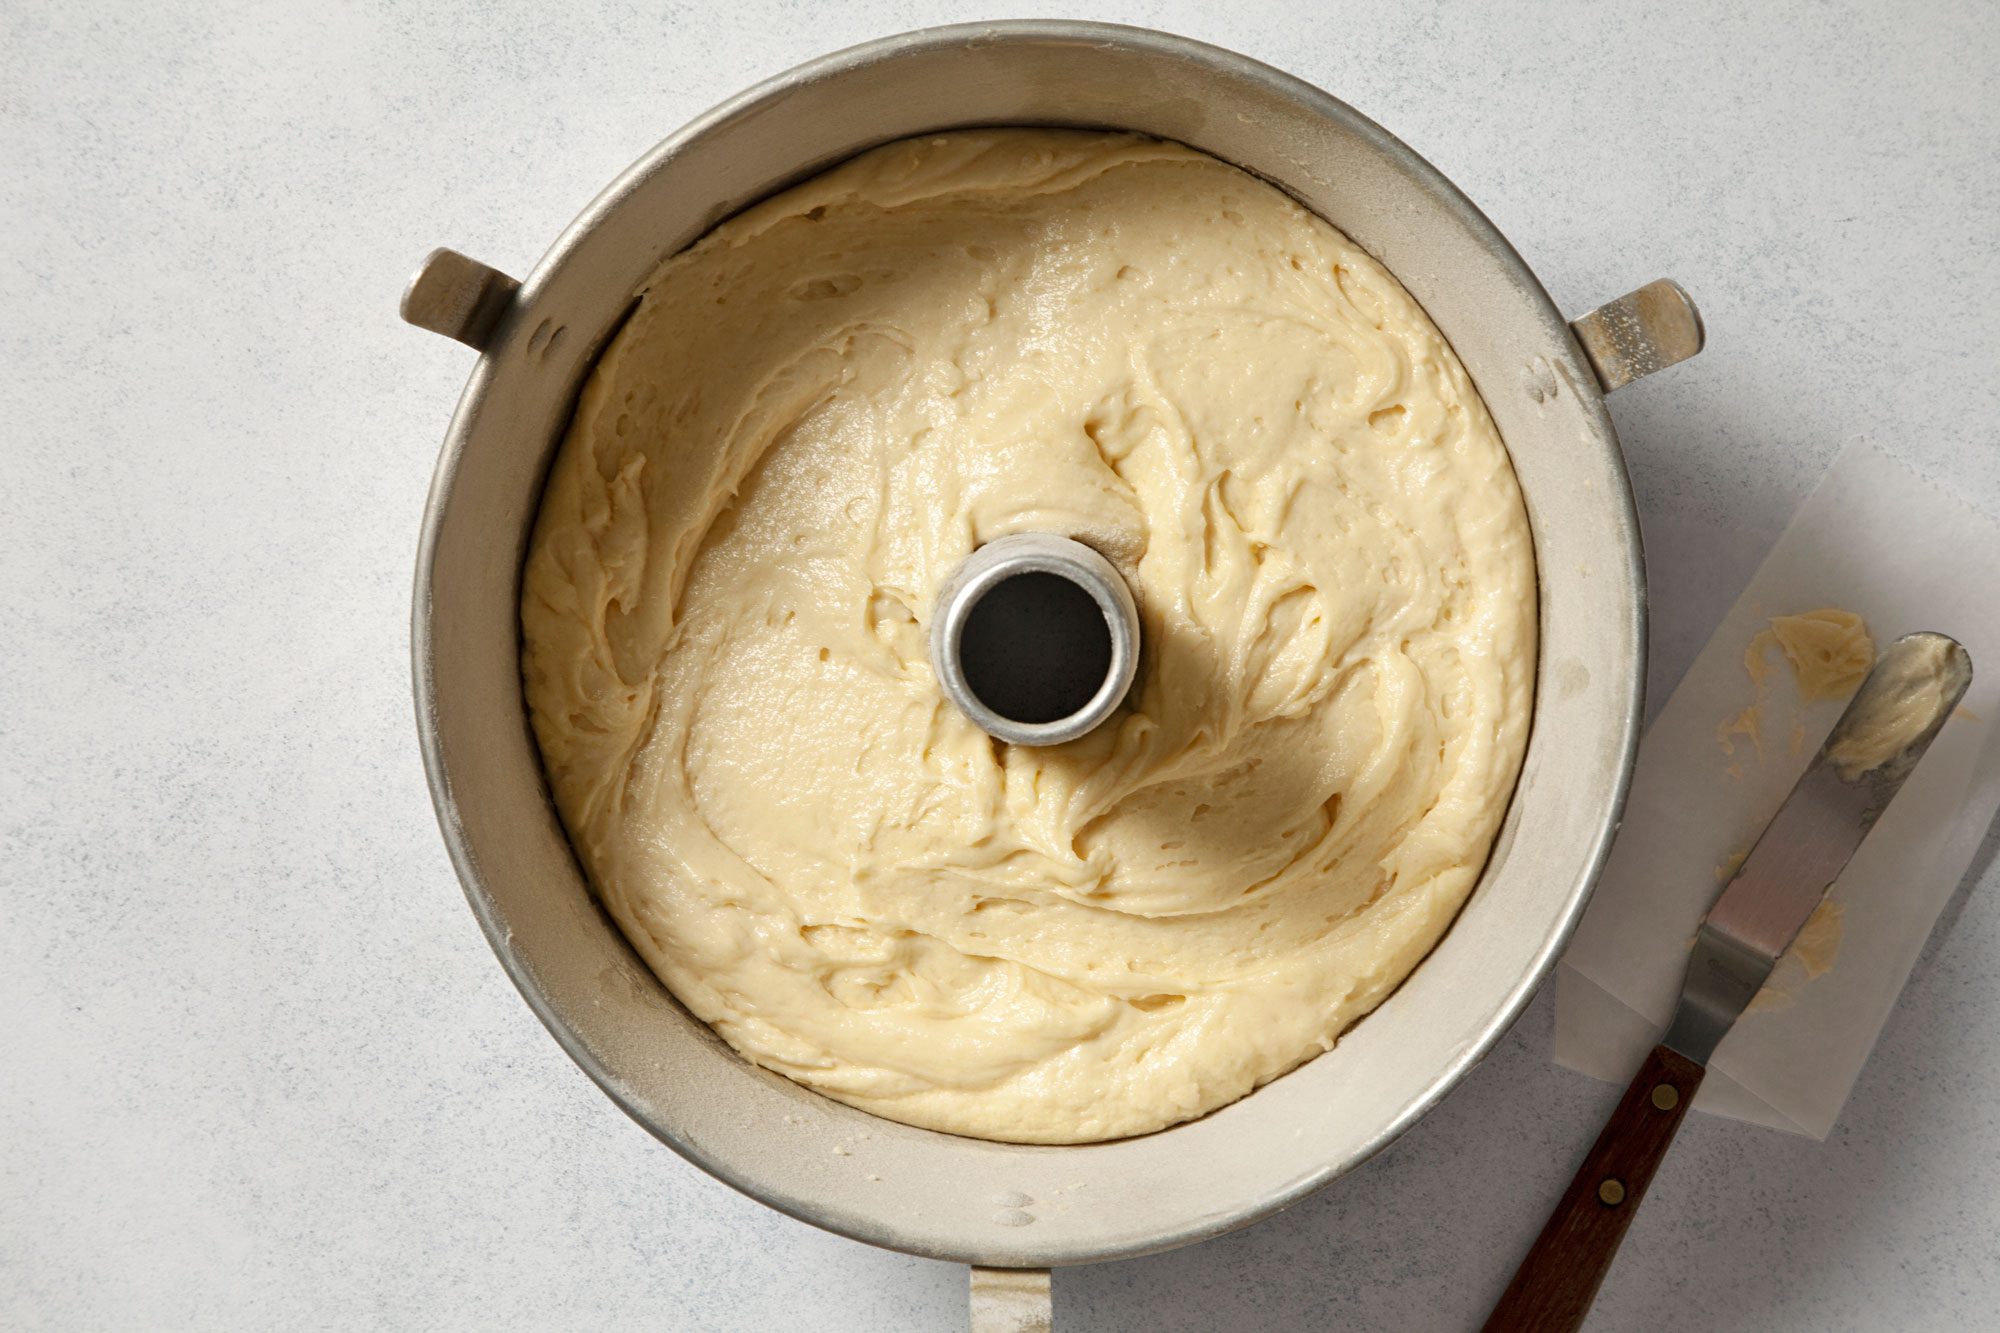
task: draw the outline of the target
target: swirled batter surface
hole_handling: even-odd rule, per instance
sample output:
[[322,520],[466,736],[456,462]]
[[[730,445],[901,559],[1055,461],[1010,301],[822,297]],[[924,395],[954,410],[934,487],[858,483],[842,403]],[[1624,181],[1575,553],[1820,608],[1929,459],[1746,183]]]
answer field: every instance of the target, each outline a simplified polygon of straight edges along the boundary
[[[1185,148],[1132,136],[1002,129],[906,141],[871,152],[747,211],[664,264],[594,372],[552,473],[528,560],[522,611],[527,695],[556,798],[594,886],[639,951],[689,1009],[749,1058],[850,1104],[911,1124],[1005,1140],[1072,1143],[1151,1131],[1225,1104],[1320,1052],[1393,989],[1444,932],[1480,871],[1512,788],[1529,724],[1536,629],[1531,537],[1507,455],[1468,377],[1422,311],[1385,271],[1324,222],[1249,175]],[[1093,544],[1126,573],[1141,607],[1145,660],[1128,707],[1083,740],[1043,750],[997,744],[944,701],[926,659],[926,623],[938,585],[980,543],[1023,530],[1057,532]]]

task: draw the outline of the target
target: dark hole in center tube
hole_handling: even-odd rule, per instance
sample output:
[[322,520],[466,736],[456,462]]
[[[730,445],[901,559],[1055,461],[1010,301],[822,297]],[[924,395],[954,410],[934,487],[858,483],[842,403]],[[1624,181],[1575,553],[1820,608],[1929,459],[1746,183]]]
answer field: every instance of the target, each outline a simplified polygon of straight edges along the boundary
[[984,593],[968,613],[960,638],[959,657],[970,691],[994,713],[1014,721],[1031,724],[1053,722],[1076,714],[1092,700],[1109,674],[1112,658],[1112,634],[1102,609],[1084,588],[1057,574],[1033,570],[1007,578]]

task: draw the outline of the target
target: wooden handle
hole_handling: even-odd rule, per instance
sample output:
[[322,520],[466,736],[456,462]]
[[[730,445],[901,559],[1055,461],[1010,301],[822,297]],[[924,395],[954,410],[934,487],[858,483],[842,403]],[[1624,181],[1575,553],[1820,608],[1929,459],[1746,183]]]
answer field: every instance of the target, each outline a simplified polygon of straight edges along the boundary
[[1652,1177],[1664,1157],[1705,1073],[1703,1066],[1661,1045],[1652,1049],[1486,1323],[1486,1333],[1580,1329]]

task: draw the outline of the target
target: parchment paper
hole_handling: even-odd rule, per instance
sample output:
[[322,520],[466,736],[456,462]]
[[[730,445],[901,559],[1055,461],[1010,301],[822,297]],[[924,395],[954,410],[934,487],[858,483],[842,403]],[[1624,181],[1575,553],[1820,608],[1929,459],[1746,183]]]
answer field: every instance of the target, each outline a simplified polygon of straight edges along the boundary
[[1976,674],[1964,702],[1830,893],[1841,906],[1843,939],[1830,971],[1811,978],[1796,958],[1782,959],[1766,996],[1724,1039],[1694,1107],[1820,1139],[1828,1135],[1940,911],[1965,873],[2000,803],[2000,527],[1870,445],[1844,450],[1800,511],[1644,736],[1625,822],[1592,903],[1558,971],[1556,1058],[1564,1067],[1624,1083],[1668,1025],[1696,928],[1720,890],[1732,857],[1750,848],[1838,717],[1844,699],[1801,704],[1788,666],[1773,652],[1760,749],[1739,733],[1729,754],[1719,733],[1756,695],[1742,660],[1752,638],[1773,616],[1837,606],[1862,614],[1879,645],[1919,628],[1947,632],[1968,647]]

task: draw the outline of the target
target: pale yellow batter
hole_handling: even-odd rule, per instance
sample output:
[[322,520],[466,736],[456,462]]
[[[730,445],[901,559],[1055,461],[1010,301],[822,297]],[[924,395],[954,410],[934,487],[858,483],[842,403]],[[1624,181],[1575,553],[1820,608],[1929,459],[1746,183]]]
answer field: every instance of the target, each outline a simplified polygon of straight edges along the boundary
[[[1507,455],[1465,372],[1421,311],[1379,265],[1272,187],[1189,149],[1130,136],[984,130],[886,146],[754,208],[663,265],[591,380],[550,478],[522,599],[527,691],[556,798],[596,889],[638,949],[683,1002],[747,1057],[843,1101],[910,1124],[1017,1142],[1080,1142],[1153,1130],[1221,1106],[1321,1051],[1393,989],[1444,932],[1478,875],[1512,788],[1529,725],[1536,629],[1531,537]],[[944,701],[926,659],[926,624],[939,583],[980,543],[1024,530],[1076,536],[1117,563],[1139,600],[1146,658],[1129,706],[1083,740],[1040,750],[995,743]]]
[[1800,697],[1808,701],[1847,696],[1863,680],[1875,661],[1874,641],[1862,617],[1851,611],[1829,607],[1794,615],[1772,616],[1769,628],[1754,636],[1745,656],[1745,668],[1755,684],[1763,685],[1767,670],[1764,649],[1772,643],[1780,648],[1793,669]]
[[1945,712],[1945,703],[1963,691],[1966,675],[1963,656],[1948,639],[1931,635],[1885,660],[1879,671],[1880,691],[1873,690],[1861,705],[1852,707],[1826,745],[1826,758],[1850,781],[1903,755]]
[[[1755,689],[1754,700],[1736,715],[1718,725],[1717,736],[1725,755],[1735,754],[1734,736],[1742,735],[1751,740],[1760,761],[1764,755],[1763,730],[1770,666],[1768,650],[1776,646],[1791,666],[1800,699],[1807,702],[1847,696],[1859,685],[1875,662],[1874,642],[1863,618],[1848,610],[1829,607],[1797,614],[1771,617],[1768,627],[1753,635],[1744,653],[1744,668]],[[1790,750],[1796,755],[1803,750],[1803,719],[1793,720]],[[1726,770],[1740,781],[1743,775],[1739,764]]]

